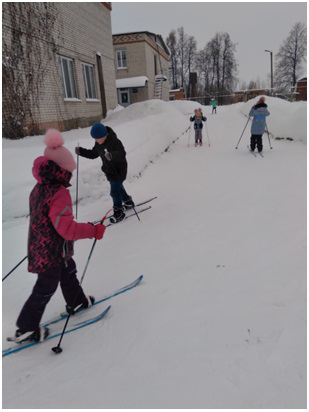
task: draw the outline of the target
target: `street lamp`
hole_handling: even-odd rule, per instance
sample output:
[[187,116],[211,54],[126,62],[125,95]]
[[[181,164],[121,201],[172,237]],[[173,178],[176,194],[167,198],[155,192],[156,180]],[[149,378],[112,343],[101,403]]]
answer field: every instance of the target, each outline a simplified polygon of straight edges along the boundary
[[272,51],[268,50],[264,50],[265,52],[269,52],[270,53],[271,67],[271,94],[273,94],[273,55]]

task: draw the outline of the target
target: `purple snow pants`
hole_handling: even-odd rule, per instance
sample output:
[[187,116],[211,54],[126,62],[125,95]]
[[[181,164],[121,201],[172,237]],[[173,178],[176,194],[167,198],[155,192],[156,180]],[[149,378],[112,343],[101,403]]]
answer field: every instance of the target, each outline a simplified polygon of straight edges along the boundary
[[67,305],[73,308],[82,303],[87,302],[87,298],[84,293],[76,276],[77,271],[75,261],[71,258],[70,260],[60,266],[38,274],[38,278],[36,283],[30,296],[24,305],[16,322],[18,328],[24,333],[28,331],[34,331],[38,328],[46,306],[49,301],[54,294],[60,282],[63,295]]

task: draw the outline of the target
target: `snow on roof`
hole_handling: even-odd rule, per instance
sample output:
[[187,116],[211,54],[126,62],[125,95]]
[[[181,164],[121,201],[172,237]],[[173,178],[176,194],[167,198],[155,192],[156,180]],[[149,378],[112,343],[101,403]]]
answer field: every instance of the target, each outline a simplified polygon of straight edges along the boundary
[[146,76],[137,76],[139,77],[135,77],[120,79],[116,79],[116,88],[130,88],[145,87],[147,81],[149,81],[148,77]]

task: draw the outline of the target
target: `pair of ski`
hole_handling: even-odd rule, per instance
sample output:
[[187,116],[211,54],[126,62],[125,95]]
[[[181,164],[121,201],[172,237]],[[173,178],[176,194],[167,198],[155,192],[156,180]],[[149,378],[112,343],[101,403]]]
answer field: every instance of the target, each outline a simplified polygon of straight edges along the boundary
[[[144,208],[140,209],[142,210],[137,210],[135,213],[134,209],[129,209],[130,213],[128,214],[126,214],[125,218],[121,221],[123,221],[131,217],[136,216],[136,213],[139,214],[152,208],[150,207],[152,206],[148,206]],[[137,204],[133,207],[136,208],[142,206],[158,198],[156,197],[154,197],[147,200]],[[107,227],[115,225],[117,223],[109,223],[105,225]],[[101,222],[99,221],[94,221],[93,224],[97,224]],[[113,216],[107,216],[107,219],[111,217]]]
[[263,152],[254,153],[256,152],[252,151],[250,147],[248,145],[247,147],[251,154],[255,157],[257,157],[257,153],[258,154],[262,157],[263,157],[265,156],[261,153]]
[[[18,346],[14,346],[3,350],[2,353],[2,358],[9,355],[39,344],[60,336],[63,333],[59,333],[51,334],[46,339],[41,342],[28,342],[18,344]],[[91,308],[79,310],[74,317],[80,313],[90,310],[94,306],[110,299],[131,289],[135,287],[140,283],[143,278],[143,274],[134,281],[128,285],[95,302]],[[95,323],[103,319],[108,313],[112,305],[109,305],[106,309],[97,316],[75,324],[72,328],[65,331],[65,334],[70,333]],[[41,325],[47,327],[63,320],[67,319],[68,315],[67,313],[63,313],[58,316],[54,318],[47,321]],[[7,338],[8,341],[14,341],[14,338]]]

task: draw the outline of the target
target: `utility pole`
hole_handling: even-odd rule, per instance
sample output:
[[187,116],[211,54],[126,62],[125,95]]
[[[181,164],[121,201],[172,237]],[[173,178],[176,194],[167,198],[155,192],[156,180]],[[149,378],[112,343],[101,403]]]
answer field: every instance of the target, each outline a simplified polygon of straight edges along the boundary
[[270,54],[271,72],[271,95],[273,95],[273,52],[269,50],[264,50],[265,52],[269,52]]

